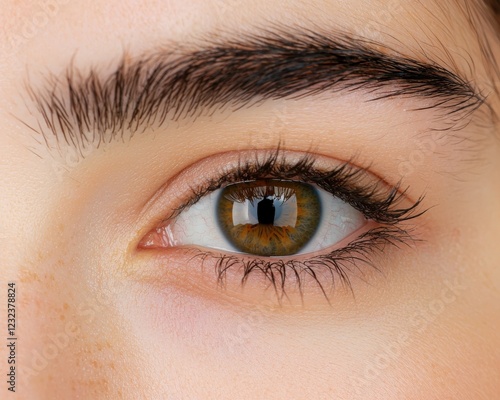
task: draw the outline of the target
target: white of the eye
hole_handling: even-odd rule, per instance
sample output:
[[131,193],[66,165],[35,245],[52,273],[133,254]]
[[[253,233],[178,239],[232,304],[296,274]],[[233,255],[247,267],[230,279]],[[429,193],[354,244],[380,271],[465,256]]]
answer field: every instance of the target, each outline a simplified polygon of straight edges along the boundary
[[[177,245],[193,245],[238,253],[239,251],[228,241],[218,225],[217,218],[217,204],[221,188],[204,197],[188,209],[182,212],[170,227],[172,236]],[[361,212],[356,210],[352,206],[322,189],[316,189],[320,199],[321,207],[321,220],[317,230],[310,240],[298,254],[305,254],[331,247],[344,239],[362,227],[367,221]],[[254,220],[257,224],[256,217],[250,214],[248,204],[242,203],[237,203],[237,207],[233,207],[233,222]],[[286,216],[287,219],[292,216]]]
[[345,239],[365,225],[367,221],[363,214],[350,205],[339,198],[334,196],[322,189],[317,189],[322,209],[320,223],[316,232],[311,239],[301,250],[298,254],[305,254],[319,251],[323,249],[331,247]]

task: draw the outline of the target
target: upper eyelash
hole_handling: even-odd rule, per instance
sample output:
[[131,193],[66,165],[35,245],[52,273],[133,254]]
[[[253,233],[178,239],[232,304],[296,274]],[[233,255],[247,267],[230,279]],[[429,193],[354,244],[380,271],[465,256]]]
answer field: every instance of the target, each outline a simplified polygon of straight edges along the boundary
[[426,210],[418,211],[420,205],[423,200],[423,196],[408,207],[398,207],[408,190],[400,191],[400,183],[388,191],[381,188],[381,182],[377,182],[367,187],[362,187],[357,182],[362,174],[367,173],[364,168],[353,167],[351,163],[347,162],[330,170],[321,170],[315,167],[315,158],[313,154],[307,153],[298,160],[292,163],[288,162],[286,155],[278,148],[270,153],[262,160],[257,157],[253,160],[239,161],[237,167],[230,171],[222,171],[214,178],[210,179],[200,187],[192,187],[190,198],[175,209],[166,220],[174,218],[184,210],[195,204],[203,197],[212,192],[230,184],[263,179],[300,180],[310,184],[314,184],[346,202],[364,214],[366,218],[385,224],[394,224],[415,218],[423,214]]

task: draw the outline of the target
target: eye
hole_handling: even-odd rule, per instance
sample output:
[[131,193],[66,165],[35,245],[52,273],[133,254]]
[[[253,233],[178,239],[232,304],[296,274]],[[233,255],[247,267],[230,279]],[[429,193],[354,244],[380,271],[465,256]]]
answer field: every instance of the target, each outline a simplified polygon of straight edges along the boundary
[[[215,191],[199,200],[196,204],[179,214],[173,223],[156,231],[157,237],[173,239],[172,246],[193,245],[258,256],[288,256],[319,251],[332,246],[349,236],[368,222],[362,213],[340,199],[321,189],[303,182],[275,180],[260,180],[258,181],[236,183]],[[150,235],[150,241],[155,239]]]
[[[280,302],[287,287],[298,287],[301,296],[305,281],[311,278],[328,302],[327,287],[333,288],[339,280],[349,286],[351,277],[356,271],[363,273],[363,264],[379,269],[371,258],[374,253],[383,253],[386,245],[397,245],[413,241],[414,226],[407,223],[425,213],[417,210],[423,198],[414,201],[407,198],[405,190],[399,191],[399,185],[391,186],[366,170],[355,167],[350,163],[334,164],[328,168],[329,160],[319,159],[309,154],[300,157],[295,153],[279,151],[248,156],[242,161],[243,154],[231,163],[223,163],[223,156],[217,157],[217,163],[222,166],[217,172],[205,170],[203,162],[194,165],[176,179],[190,183],[190,193],[168,193],[169,204],[184,198],[184,203],[166,210],[162,221],[139,242],[139,249],[157,249],[168,267],[169,257],[186,257],[182,264],[188,266],[191,274],[195,273],[192,267],[199,265],[204,272],[212,269],[203,267],[210,265],[215,269],[217,281],[225,285],[229,276],[247,284],[249,274],[261,275],[272,284]],[[174,250],[162,252],[162,248]]]

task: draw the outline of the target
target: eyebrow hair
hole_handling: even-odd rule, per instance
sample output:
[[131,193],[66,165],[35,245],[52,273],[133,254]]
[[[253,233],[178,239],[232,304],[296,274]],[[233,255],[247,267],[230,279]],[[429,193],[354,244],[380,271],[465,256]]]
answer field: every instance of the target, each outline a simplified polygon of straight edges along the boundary
[[380,50],[381,44],[359,39],[345,34],[325,35],[311,31],[291,31],[280,29],[264,31],[260,34],[208,43],[196,50],[159,50],[134,59],[125,55],[114,72],[105,77],[94,66],[84,73],[70,64],[62,77],[51,74],[46,77],[45,85],[39,91],[27,85],[29,94],[42,118],[38,129],[43,135],[52,134],[61,142],[80,149],[93,142],[109,142],[119,137],[162,124],[168,119],[177,120],[188,117],[195,117],[204,110],[214,111],[229,106],[235,108],[254,105],[266,99],[301,98],[327,92],[344,92],[362,91],[373,96],[371,101],[399,97],[409,97],[431,101],[420,109],[434,108],[444,109],[447,116],[456,117],[465,113],[470,114],[484,102],[485,98],[468,82],[455,73],[435,63],[420,61]]
[[486,0],[486,3],[491,9],[494,14],[499,14],[500,12],[500,0]]

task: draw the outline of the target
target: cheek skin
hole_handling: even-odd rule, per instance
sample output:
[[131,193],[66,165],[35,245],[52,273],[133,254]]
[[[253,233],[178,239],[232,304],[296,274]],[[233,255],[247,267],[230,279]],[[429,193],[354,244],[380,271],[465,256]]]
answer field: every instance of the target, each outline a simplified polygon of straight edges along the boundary
[[[20,366],[20,393],[27,393],[27,399],[70,398],[95,399],[118,398],[137,398],[138,388],[147,387],[146,382],[139,382],[138,360],[142,357],[140,347],[128,333],[131,329],[116,312],[116,300],[122,296],[120,282],[111,272],[124,261],[113,255],[114,249],[105,250],[96,246],[91,235],[87,236],[81,232],[82,223],[81,218],[92,224],[93,217],[81,209],[73,214],[68,208],[66,213],[55,212],[51,217],[53,229],[48,229],[39,242],[41,246],[34,257],[27,257],[19,274],[20,298],[19,336],[23,339]],[[103,239],[107,233],[100,232],[95,235]]]
[[[407,307],[382,308],[371,318],[365,314],[355,323],[349,315],[336,314],[329,319],[326,315],[290,317],[274,309],[248,310],[244,313],[216,311],[198,298],[170,293],[168,288],[159,294],[133,286],[119,289],[112,297],[98,296],[88,288],[75,293],[73,289],[81,287],[81,280],[61,271],[61,267],[71,265],[76,260],[64,259],[54,263],[38,259],[39,271],[53,271],[46,273],[24,273],[25,292],[40,294],[35,298],[26,300],[34,314],[44,312],[46,319],[33,318],[35,331],[44,332],[31,349],[50,354],[47,349],[53,337],[59,337],[66,323],[72,320],[81,329],[30,383],[41,393],[73,398],[76,392],[86,398],[119,398],[127,384],[132,392],[138,387],[148,387],[147,396],[190,393],[194,396],[242,395],[248,397],[273,393],[274,398],[309,398],[311,393],[331,394],[343,398],[396,398],[421,399],[419,387],[427,387],[433,394],[425,398],[437,400],[450,395],[450,389],[457,396],[475,392],[475,384],[484,380],[483,370],[493,370],[477,352],[482,340],[479,336],[470,334],[485,316],[472,312],[481,306],[474,302],[474,287],[462,284],[467,277],[454,281],[450,291],[444,283],[435,285],[414,299],[424,298],[413,304],[400,293],[395,296]],[[421,258],[416,265],[443,266],[448,266],[455,261],[463,265],[474,262],[460,253],[452,261],[438,251]],[[479,374],[464,381],[460,370],[455,367],[465,363]],[[448,382],[460,378],[463,385],[450,388]],[[435,300],[442,300],[446,306],[442,314]],[[280,371],[281,384],[276,387],[276,370]],[[249,382],[259,382],[259,386],[243,384],[243,380]],[[197,382],[188,388],[182,382]],[[56,381],[65,375],[64,384]],[[109,286],[115,282],[107,277]],[[151,383],[151,371],[156,378]],[[58,277],[58,282],[54,280],[54,271]],[[462,328],[456,330],[457,321]],[[297,378],[297,365],[301,372]]]
[[[20,391],[30,393],[33,398],[120,398],[115,396],[120,393],[122,384],[137,375],[131,364],[125,362],[130,350],[128,341],[121,328],[120,321],[112,311],[112,306],[109,301],[81,283],[87,278],[77,271],[87,269],[89,265],[75,259],[62,258],[55,261],[49,260],[38,260],[36,272],[24,273],[25,277],[20,279],[26,296],[20,335],[31,339],[23,343],[23,357],[21,367],[22,377]],[[68,273],[69,265],[76,265],[76,269]],[[31,333],[38,332],[37,336]]]

